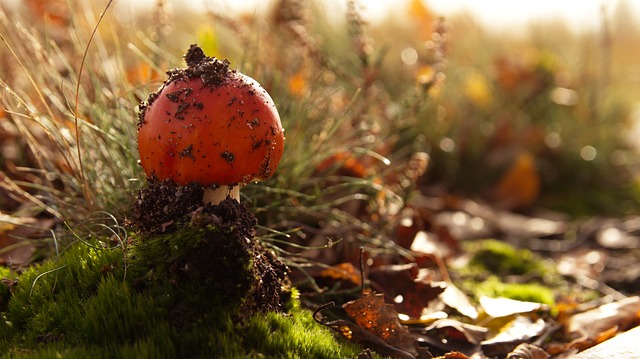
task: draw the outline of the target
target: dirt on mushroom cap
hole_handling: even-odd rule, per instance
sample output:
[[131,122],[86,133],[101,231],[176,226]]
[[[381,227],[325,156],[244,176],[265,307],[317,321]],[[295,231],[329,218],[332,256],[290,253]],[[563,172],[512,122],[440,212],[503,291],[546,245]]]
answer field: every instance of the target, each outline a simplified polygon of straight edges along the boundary
[[169,78],[158,91],[150,96],[146,103],[141,104],[139,116],[139,149],[141,162],[149,178],[169,179],[183,185],[193,181],[205,186],[230,185],[269,178],[278,164],[284,148],[284,137],[281,122],[272,99],[256,81],[230,68],[228,62],[205,56],[199,47],[192,45],[185,57],[188,67],[169,71]]

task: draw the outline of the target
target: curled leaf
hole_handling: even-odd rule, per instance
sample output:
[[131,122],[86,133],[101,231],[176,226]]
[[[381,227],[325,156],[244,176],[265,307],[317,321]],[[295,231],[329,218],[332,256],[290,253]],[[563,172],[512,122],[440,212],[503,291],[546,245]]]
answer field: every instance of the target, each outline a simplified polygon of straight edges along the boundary
[[549,358],[549,354],[541,348],[531,344],[524,343],[519,345],[511,352],[507,355],[506,359],[545,359]]
[[385,303],[383,294],[367,293],[361,298],[345,303],[343,307],[347,313],[358,325],[390,345],[415,356],[418,354],[415,340],[407,328],[401,324],[398,318],[398,314],[392,305]]

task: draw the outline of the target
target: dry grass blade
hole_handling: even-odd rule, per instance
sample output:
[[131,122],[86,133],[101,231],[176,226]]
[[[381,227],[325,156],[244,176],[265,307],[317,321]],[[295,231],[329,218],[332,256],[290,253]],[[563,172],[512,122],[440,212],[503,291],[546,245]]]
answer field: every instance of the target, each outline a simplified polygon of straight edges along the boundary
[[80,134],[78,117],[79,109],[81,79],[88,53],[91,43],[95,36],[96,32],[113,1],[114,0],[109,0],[99,18],[97,23],[94,28],[89,39],[84,51],[78,72],[78,76],[76,85],[75,106],[74,116],[75,132],[77,147],[77,154],[79,166],[79,173],[83,186],[83,190],[85,198],[88,202],[89,208],[94,208],[94,200],[91,192],[84,171],[84,167],[82,159],[82,148],[80,138]]
[[[127,81],[126,70],[138,57],[125,57],[118,48],[117,34],[123,28],[107,14],[112,2],[108,1],[98,19],[93,17],[91,4],[83,0],[69,2],[68,11],[75,15],[83,8],[85,16],[72,16],[68,28],[49,28],[36,21],[32,22],[16,13],[9,14],[0,7],[0,37],[10,56],[0,76],[0,86],[5,117],[4,127],[12,131],[18,145],[24,147],[25,153],[18,159],[8,162],[1,168],[3,188],[19,202],[29,203],[60,219],[75,222],[99,208],[108,208],[120,218],[128,207],[127,203],[137,185],[138,170],[135,153],[131,151],[135,146],[135,108],[142,89]],[[99,26],[104,23],[110,25],[98,32]],[[82,40],[85,33],[91,34],[88,40]],[[98,48],[97,52],[91,51],[92,43]]]

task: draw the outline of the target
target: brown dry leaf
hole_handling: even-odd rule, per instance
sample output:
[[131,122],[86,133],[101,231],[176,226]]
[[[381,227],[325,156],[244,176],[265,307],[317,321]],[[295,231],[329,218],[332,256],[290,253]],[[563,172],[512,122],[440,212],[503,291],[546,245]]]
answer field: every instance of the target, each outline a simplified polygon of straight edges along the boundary
[[415,240],[416,235],[426,227],[426,222],[415,208],[408,206],[400,211],[398,215],[398,224],[396,228],[395,242],[403,248],[409,249]]
[[446,329],[449,338],[462,339],[472,344],[480,344],[486,337],[488,330],[486,328],[479,326],[461,322],[453,319],[442,319],[435,323],[427,329],[427,333],[433,330],[441,330]]
[[374,267],[369,274],[369,278],[391,298],[397,298],[395,308],[400,312],[414,318],[420,317],[424,308],[428,306],[429,302],[438,297],[447,288],[445,283],[431,281],[428,269],[419,268],[415,263],[400,265],[389,265]]
[[[316,321],[321,324],[331,328],[348,340],[365,348],[365,349],[358,358],[368,358],[372,357],[369,348],[384,356],[393,358],[404,359],[416,359],[415,355],[392,346],[376,335],[355,323],[351,321],[343,319],[339,319],[331,321],[324,321],[318,317],[321,312],[334,306],[333,301],[320,307],[314,312],[313,316]],[[417,349],[420,353],[417,358],[424,359],[431,357],[428,352],[421,354],[425,351],[421,349]]]
[[610,303],[605,304],[596,308],[571,316],[566,323],[566,329],[567,335],[579,337],[571,343],[571,347],[577,348],[583,350],[609,338],[619,332],[623,331],[640,322],[640,297],[634,296]]
[[511,352],[507,355],[506,359],[545,359],[549,358],[549,354],[545,351],[539,347],[532,344],[524,343],[519,345]]
[[508,170],[503,175],[491,191],[491,198],[495,201],[497,205],[504,209],[515,209],[524,208],[532,205],[539,197],[541,185],[541,179],[535,164],[535,159],[533,155],[526,152],[522,152]]
[[358,325],[393,347],[416,356],[418,355],[415,339],[406,327],[399,322],[398,314],[392,305],[385,303],[383,294],[379,294],[368,292],[363,297],[346,303],[342,306],[347,313]]
[[454,351],[445,354],[441,356],[436,357],[433,359],[469,359],[469,357],[468,356],[464,354],[459,352]]
[[414,335],[422,342],[446,352],[459,352],[470,355],[479,351],[479,345],[486,337],[488,329],[478,326],[465,323],[452,319],[443,319],[436,322],[427,328],[419,331],[414,329]]

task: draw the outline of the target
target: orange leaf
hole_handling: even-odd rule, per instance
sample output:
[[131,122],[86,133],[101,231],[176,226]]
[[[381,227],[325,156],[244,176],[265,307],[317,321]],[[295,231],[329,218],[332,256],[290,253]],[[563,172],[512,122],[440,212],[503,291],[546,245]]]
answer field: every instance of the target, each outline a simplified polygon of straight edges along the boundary
[[71,17],[68,4],[65,0],[25,0],[31,11],[37,18],[45,19],[52,24],[59,27],[63,27],[67,25]]
[[418,20],[430,20],[434,18],[433,14],[427,7],[422,0],[411,0],[408,7],[409,14]]
[[419,34],[421,34],[423,39],[426,40],[431,36],[432,31],[432,27],[433,21],[437,18],[434,14],[425,4],[422,0],[411,0],[408,6],[407,10],[410,17],[414,19],[419,29]]
[[320,279],[329,279],[333,281],[340,281],[344,283],[346,287],[353,287],[361,285],[361,276],[358,270],[350,263],[341,263],[329,268],[322,270],[319,274]]
[[367,177],[368,172],[367,169],[360,159],[356,157],[348,151],[341,151],[336,153],[332,156],[326,159],[317,166],[317,172],[323,172],[329,170],[336,170],[336,175],[363,178]]
[[308,87],[306,81],[304,71],[300,70],[291,76],[288,81],[288,88],[290,93],[294,96],[300,98],[305,96]]
[[505,209],[516,209],[530,206],[535,202],[540,193],[541,179],[535,164],[535,158],[529,153],[523,152],[503,175],[492,190],[491,197],[500,206]]
[[160,75],[155,71],[149,65],[145,63],[141,63],[126,70],[126,77],[129,83],[136,85],[147,83],[153,81],[160,81]]

